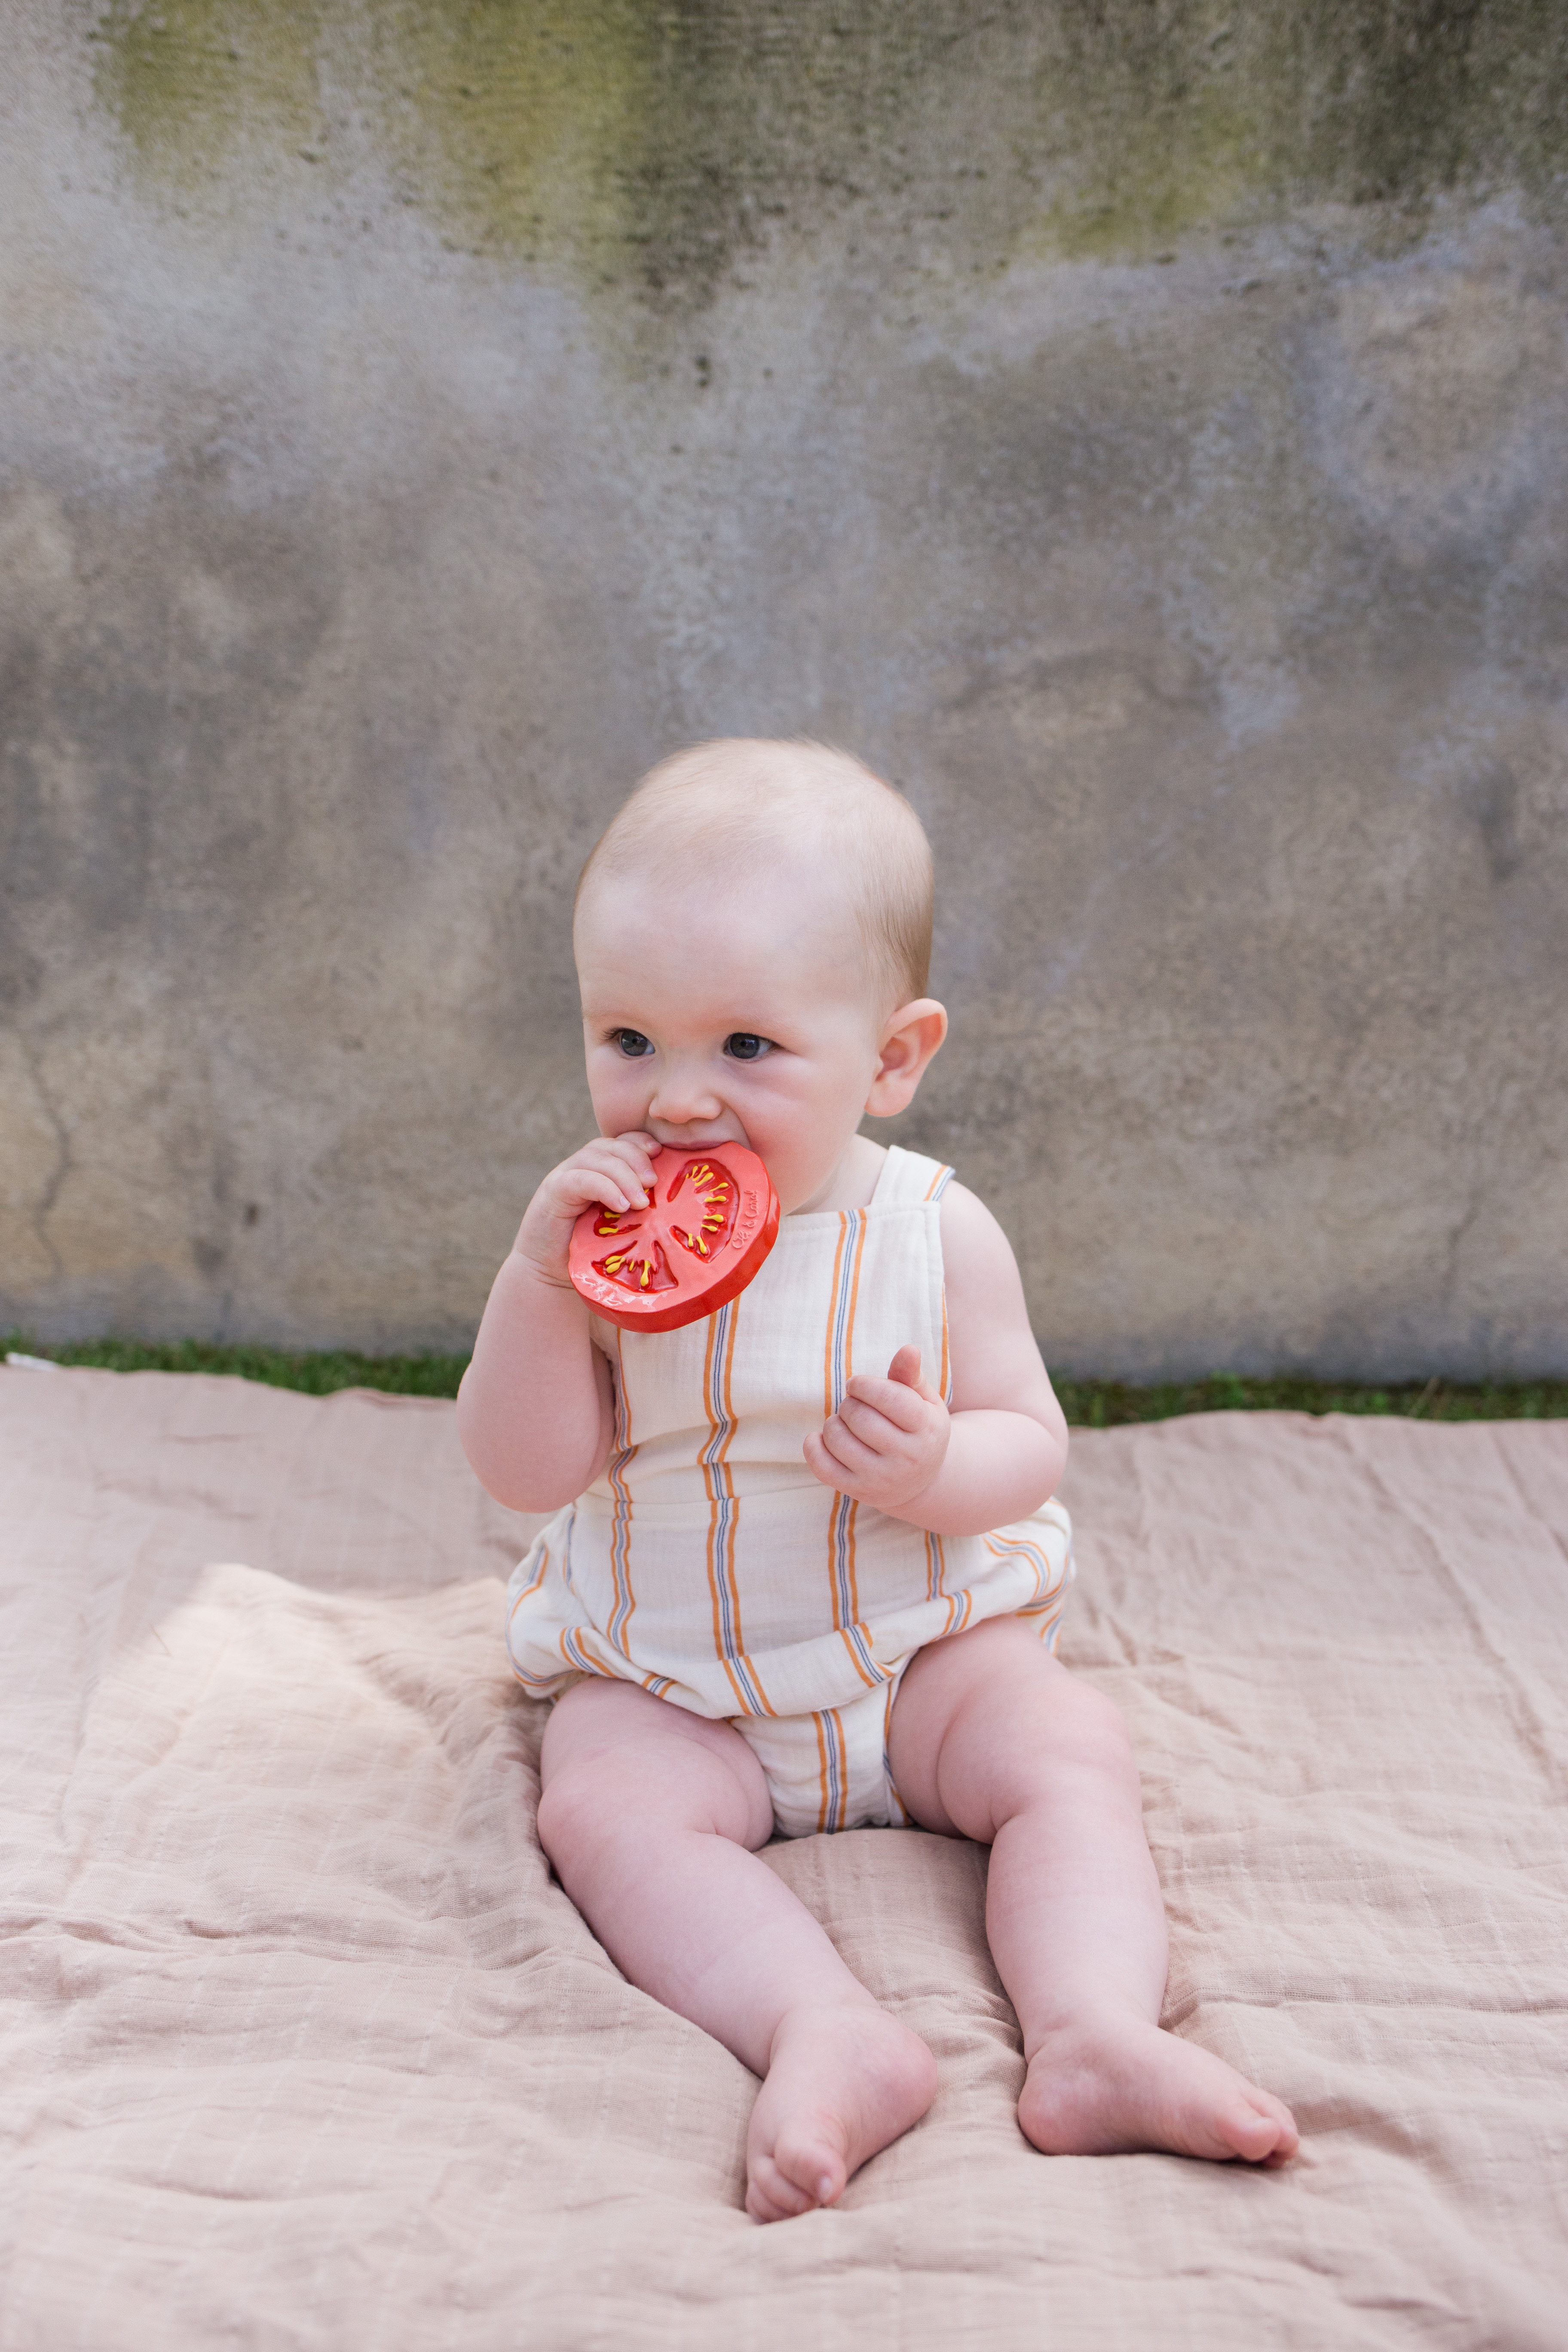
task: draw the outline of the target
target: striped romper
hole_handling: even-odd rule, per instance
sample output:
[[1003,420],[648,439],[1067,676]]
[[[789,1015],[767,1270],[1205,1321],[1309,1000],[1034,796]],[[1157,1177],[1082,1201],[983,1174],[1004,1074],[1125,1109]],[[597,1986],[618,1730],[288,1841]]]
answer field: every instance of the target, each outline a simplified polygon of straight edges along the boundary
[[788,1216],[763,1268],[741,1296],[706,1320],[664,1334],[633,1334],[595,1320],[593,1335],[612,1360],[616,1419],[614,1448],[600,1479],[543,1529],[510,1580],[507,1643],[515,1676],[529,1694],[552,1698],[584,1674],[626,1679],[704,1717],[731,1720],[761,1761],[784,1835],[908,1821],[887,1769],[887,1730],[900,1675],[921,1646],[993,1615],[1020,1614],[1054,1647],[1072,1569],[1068,1517],[1057,1503],[988,1536],[937,1537],[823,1486],[805,1467],[801,1444],[836,1411],[855,1371],[883,1375],[899,1347],[912,1342],[950,1394],[939,1203],[952,1170],[893,1147],[865,1209]]

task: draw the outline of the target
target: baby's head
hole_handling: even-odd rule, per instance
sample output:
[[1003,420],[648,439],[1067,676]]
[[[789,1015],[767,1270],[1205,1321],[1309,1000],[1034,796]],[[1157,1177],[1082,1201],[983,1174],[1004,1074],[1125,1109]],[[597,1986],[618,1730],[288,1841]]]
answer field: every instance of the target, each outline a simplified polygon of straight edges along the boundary
[[786,1213],[807,1203],[827,1184],[865,1111],[888,1117],[906,1105],[946,1028],[942,1010],[925,996],[931,923],[931,861],[923,832],[910,805],[854,758],[815,744],[739,740],[705,743],[663,762],[646,777],[595,847],[579,885],[574,939],[583,997],[589,1080],[602,1131],[645,1130],[669,1143],[748,1142],[766,1161]]

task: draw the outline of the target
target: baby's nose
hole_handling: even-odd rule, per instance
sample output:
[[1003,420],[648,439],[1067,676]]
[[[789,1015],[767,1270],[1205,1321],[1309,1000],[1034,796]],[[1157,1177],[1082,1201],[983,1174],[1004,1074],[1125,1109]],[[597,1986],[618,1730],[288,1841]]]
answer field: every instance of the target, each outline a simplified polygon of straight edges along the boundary
[[649,1115],[672,1127],[713,1121],[722,1115],[723,1105],[717,1092],[696,1073],[668,1072],[662,1079],[649,1106]]

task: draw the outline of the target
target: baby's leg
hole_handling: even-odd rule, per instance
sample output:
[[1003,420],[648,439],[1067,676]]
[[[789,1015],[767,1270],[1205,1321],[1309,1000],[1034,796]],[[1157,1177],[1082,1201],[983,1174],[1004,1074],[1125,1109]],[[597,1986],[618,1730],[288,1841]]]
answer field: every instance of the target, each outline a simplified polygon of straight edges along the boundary
[[1164,2148],[1195,2156],[1283,2162],[1299,2139],[1289,2111],[1213,2054],[1158,2029],[1168,1952],[1161,1892],[1142,1827],[1139,1776],[1115,1706],[1054,1661],[1025,1622],[999,1618],[921,1651],[906,1674],[892,1714],[889,1757],[901,1798],[921,1825],[991,1843],[986,1927],[998,1970],[1019,2017],[1028,2069],[1018,2116],[1027,2137],[1048,2154]]
[[556,1703],[543,1738],[539,1835],[563,1886],[629,1980],[720,2040],[763,2081],[748,2136],[748,2211],[767,2221],[834,2202],[858,2167],[921,2117],[935,2093],[935,2064],[924,2042],[883,2011],[842,1963],[821,1927],[755,1851],[773,1832],[773,1811],[762,1769],[740,1735],[626,1684],[584,1679]]

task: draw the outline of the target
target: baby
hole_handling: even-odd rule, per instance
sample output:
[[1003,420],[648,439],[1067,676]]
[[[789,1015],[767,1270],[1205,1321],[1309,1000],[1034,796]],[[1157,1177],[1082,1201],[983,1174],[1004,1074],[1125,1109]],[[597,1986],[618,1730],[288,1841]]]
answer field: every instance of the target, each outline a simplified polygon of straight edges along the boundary
[[[601,1134],[543,1178],[492,1290],[458,1406],[468,1458],[491,1494],[517,1510],[557,1512],[512,1580],[508,1649],[523,1688],[555,1700],[543,1738],[539,1834],[563,1886],[629,1979],[716,2037],[763,2080],[748,2135],[748,2211],[766,2222],[835,2202],[858,2168],[925,2114],[936,2088],[931,2053],[852,1976],[819,1925],[756,1852],[773,1835],[906,1822],[991,1845],[986,1930],[1024,2036],[1023,2132],[1047,2153],[1165,2148],[1200,2157],[1283,2162],[1298,2145],[1289,2111],[1214,2055],[1159,2029],[1167,1948],[1161,1893],[1142,1829],[1139,1779],[1118,1710],[1053,1655],[1070,1568],[1067,1516],[1050,1501],[1067,1455],[1067,1426],[1036,1347],[1012,1251],[994,1219],[940,1163],[864,1137],[859,1121],[904,1110],[945,1035],[944,1009],[925,993],[931,927],[931,853],[909,804],[851,757],[809,744],[731,740],[679,753],[647,777],[594,850],[579,887],[574,935],[592,1099]],[[643,1207],[656,1145],[714,1149],[744,1143],[769,1169],[783,1208],[777,1244],[748,1288],[710,1318],[665,1334],[626,1333],[594,1317],[568,1279],[568,1241],[584,1206]]]

